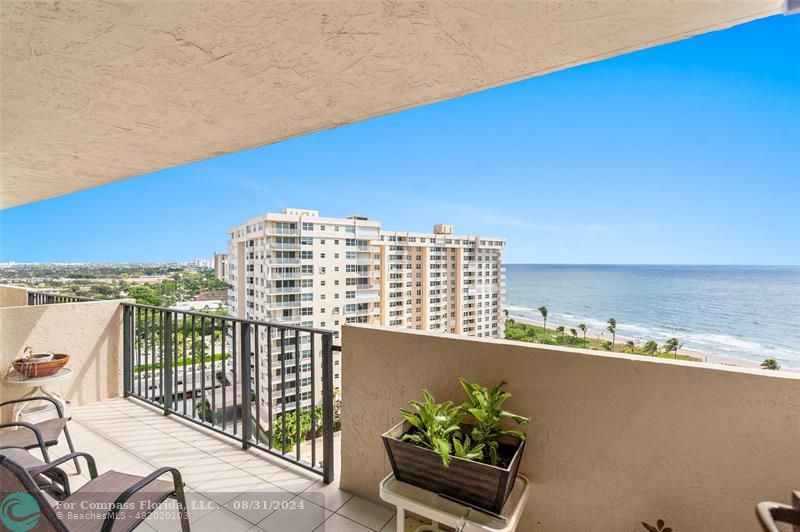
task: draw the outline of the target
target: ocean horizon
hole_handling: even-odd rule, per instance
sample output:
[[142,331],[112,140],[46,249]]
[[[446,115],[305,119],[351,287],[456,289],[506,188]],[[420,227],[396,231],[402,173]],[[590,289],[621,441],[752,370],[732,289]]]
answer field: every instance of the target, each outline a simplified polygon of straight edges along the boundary
[[687,348],[758,363],[772,356],[785,368],[800,368],[800,329],[797,322],[800,317],[800,266],[726,265],[540,264],[506,264],[506,308],[512,314],[538,321],[542,319],[537,309],[543,305],[549,307],[548,327],[562,325],[569,328],[584,322],[594,334],[604,331],[608,317],[613,317],[618,321],[617,334],[642,343],[652,339],[661,343],[671,337],[677,337]]

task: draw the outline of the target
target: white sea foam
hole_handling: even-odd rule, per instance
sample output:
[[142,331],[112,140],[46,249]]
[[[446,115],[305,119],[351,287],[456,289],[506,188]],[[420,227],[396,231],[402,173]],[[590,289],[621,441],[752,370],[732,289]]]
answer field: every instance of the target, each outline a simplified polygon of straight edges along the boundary
[[738,350],[744,349],[747,350],[756,350],[765,349],[764,346],[757,342],[746,340],[723,334],[703,333],[694,333],[687,335],[686,339],[695,343],[703,345],[716,346]]

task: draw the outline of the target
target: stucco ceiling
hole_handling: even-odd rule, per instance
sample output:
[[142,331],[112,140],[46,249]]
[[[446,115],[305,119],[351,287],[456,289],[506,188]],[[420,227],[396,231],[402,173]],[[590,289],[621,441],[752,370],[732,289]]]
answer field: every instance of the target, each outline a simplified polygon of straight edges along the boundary
[[779,12],[780,0],[626,0],[510,2],[466,1],[394,1],[248,2],[191,0],[22,2],[3,0],[0,24],[2,32],[2,144],[0,209],[55,196],[168,167],[270,143],[627,52],[726,27]]

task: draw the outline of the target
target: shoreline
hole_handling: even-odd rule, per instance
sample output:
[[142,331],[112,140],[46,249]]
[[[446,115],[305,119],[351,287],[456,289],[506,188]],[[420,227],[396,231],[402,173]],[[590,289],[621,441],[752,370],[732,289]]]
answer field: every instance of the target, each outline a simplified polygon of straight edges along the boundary
[[[731,356],[720,355],[705,351],[688,348],[680,348],[677,353],[702,359],[700,363],[716,364],[721,365],[760,369],[760,363],[755,362]],[[508,319],[527,325],[542,327],[542,320],[535,320],[510,313]],[[610,336],[588,330],[586,337],[591,339],[600,340],[609,340]],[[617,334],[616,338],[618,342],[636,341],[636,338]],[[782,368],[781,371],[799,371],[793,368]],[[615,351],[615,353],[621,354],[625,353]]]

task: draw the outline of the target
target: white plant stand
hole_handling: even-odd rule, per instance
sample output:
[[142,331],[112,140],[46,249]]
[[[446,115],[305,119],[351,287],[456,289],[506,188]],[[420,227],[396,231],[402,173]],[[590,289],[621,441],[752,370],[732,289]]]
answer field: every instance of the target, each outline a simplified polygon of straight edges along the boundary
[[[52,376],[27,378],[13,369],[6,374],[4,381],[6,386],[13,387],[29,387],[33,389],[22,398],[37,396],[46,396],[55,400],[61,407],[64,417],[69,417],[71,404],[58,394],[46,390],[45,386],[69,381],[74,377],[73,370],[69,368],[62,368]],[[37,406],[30,406],[30,403],[20,403],[14,406],[12,419],[16,422],[21,420],[33,423],[37,423],[57,416],[55,409],[51,403]]]
[[405,512],[408,511],[432,520],[433,525],[424,525],[417,528],[415,532],[439,531],[438,525],[446,525],[460,532],[510,532],[515,531],[527,502],[529,491],[529,482],[524,476],[518,475],[511,493],[500,515],[495,515],[467,506],[424,489],[396,480],[392,473],[380,483],[380,499],[397,507],[397,532],[405,532]]

